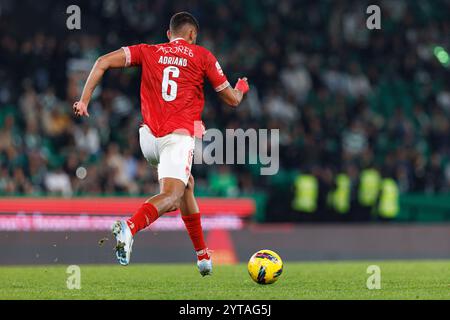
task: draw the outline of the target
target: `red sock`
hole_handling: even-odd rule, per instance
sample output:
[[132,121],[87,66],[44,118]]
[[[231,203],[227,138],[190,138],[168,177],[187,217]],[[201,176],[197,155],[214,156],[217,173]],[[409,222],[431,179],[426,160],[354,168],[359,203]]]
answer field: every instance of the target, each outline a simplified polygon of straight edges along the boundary
[[200,213],[190,214],[191,215],[181,216],[185,224],[186,228],[188,232],[197,254],[198,260],[206,259],[210,259],[204,239],[203,234],[201,223],[201,218]]
[[157,209],[153,204],[149,203],[144,203],[131,218],[126,221],[130,229],[133,236],[139,231],[145,228],[155,221],[159,217]]

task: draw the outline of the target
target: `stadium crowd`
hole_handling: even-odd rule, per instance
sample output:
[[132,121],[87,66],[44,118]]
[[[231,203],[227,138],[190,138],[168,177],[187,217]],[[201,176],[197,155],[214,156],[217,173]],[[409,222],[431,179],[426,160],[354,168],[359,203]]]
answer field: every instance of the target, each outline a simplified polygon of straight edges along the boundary
[[375,166],[385,175],[396,178],[402,192],[442,192],[450,190],[450,121],[450,68],[435,57],[434,50],[437,46],[449,49],[450,22],[446,14],[450,11],[450,1],[379,1],[382,11],[381,31],[366,29],[368,1],[292,1],[288,0],[210,1],[127,1],[123,0],[79,1],[82,14],[82,30],[67,30],[66,2],[51,3],[58,8],[48,17],[46,5],[36,1],[3,0],[0,7],[0,194],[108,194],[112,193],[151,194],[156,193],[156,173],[149,168],[140,152],[137,130],[141,120],[139,109],[139,86],[140,74],[138,69],[109,71],[91,104],[89,119],[79,119],[73,116],[71,106],[79,95],[90,68],[98,56],[126,45],[164,42],[169,17],[175,12],[186,10],[197,16],[201,27],[199,43],[214,52],[232,83],[239,77],[248,76],[252,89],[242,106],[235,110],[222,106],[208,85],[204,121],[209,128],[280,128],[280,174],[276,176],[259,176],[259,171],[245,165],[223,166],[196,165],[193,170],[200,192],[224,196],[272,190],[276,187],[291,188],[292,172],[312,172],[326,180],[343,170],[355,181],[362,167]]

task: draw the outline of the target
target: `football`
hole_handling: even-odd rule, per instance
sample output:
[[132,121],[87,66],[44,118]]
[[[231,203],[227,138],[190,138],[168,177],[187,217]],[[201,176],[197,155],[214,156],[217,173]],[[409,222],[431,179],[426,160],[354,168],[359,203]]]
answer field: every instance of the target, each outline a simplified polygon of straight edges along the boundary
[[248,263],[248,271],[250,276],[256,283],[261,284],[271,284],[277,281],[282,273],[283,269],[283,264],[282,260],[278,254],[271,250],[263,249],[253,254]]

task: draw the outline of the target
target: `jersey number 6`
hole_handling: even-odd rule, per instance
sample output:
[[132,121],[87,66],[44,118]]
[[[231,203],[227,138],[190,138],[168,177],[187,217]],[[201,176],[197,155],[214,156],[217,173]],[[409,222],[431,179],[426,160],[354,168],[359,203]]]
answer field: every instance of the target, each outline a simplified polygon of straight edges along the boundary
[[174,66],[170,66],[165,68],[163,72],[162,87],[162,96],[165,101],[169,102],[175,100],[177,95],[177,83],[173,80],[170,79],[170,75],[173,78],[178,78],[180,72],[178,68]]

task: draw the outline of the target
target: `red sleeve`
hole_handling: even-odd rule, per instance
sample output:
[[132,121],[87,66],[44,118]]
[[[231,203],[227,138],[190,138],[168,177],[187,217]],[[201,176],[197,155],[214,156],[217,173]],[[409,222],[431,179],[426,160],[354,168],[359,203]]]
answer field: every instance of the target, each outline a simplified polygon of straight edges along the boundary
[[125,66],[136,66],[141,65],[142,50],[145,45],[143,44],[139,44],[137,45],[122,47],[122,48],[125,52],[126,58],[126,62]]
[[217,92],[221,91],[230,85],[219,63],[212,53],[206,50],[206,55],[205,70],[206,76],[211,84],[215,90]]

